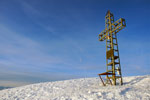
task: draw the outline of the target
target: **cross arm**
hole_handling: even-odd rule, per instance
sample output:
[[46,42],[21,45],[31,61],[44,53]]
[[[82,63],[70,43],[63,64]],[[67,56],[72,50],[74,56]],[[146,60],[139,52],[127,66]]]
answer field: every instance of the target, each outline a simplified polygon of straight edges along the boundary
[[113,32],[117,33],[125,27],[126,27],[125,19],[121,18],[120,19],[113,23],[112,26],[112,31],[110,32],[114,33]]
[[115,33],[115,34],[121,30],[126,26],[125,19],[121,18],[120,19],[113,23],[112,22],[111,28],[112,26],[112,30],[110,32],[110,27],[107,28],[109,29],[105,28],[99,35],[99,41],[104,41],[105,40],[107,35],[110,33],[116,32]]
[[108,29],[106,27],[99,35],[99,41],[104,41],[105,40],[107,35],[108,35]]

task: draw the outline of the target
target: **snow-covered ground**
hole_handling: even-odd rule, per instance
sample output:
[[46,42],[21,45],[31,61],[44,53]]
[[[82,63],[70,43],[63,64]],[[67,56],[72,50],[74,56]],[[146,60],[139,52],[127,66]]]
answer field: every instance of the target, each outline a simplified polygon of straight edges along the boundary
[[10,89],[2,90],[0,92],[0,100],[150,100],[150,75],[146,75],[146,76],[123,77],[124,85],[122,86],[105,86],[107,87],[102,86],[101,81],[98,79],[100,78],[90,78],[80,79],[68,80],[64,81],[50,82],[35,84]]

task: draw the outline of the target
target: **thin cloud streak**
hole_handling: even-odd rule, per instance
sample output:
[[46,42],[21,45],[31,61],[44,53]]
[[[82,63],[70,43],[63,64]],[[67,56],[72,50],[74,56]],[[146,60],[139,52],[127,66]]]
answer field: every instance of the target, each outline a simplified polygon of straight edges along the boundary
[[58,57],[52,56],[49,54],[47,54],[43,51],[44,47],[39,43],[23,36],[19,35],[11,30],[7,28],[3,25],[0,24],[0,28],[1,28],[0,32],[1,37],[0,42],[0,53],[1,57],[0,60],[0,64],[5,66],[9,66],[8,68],[9,71],[9,67],[11,68],[11,67],[15,69],[20,68],[20,69],[23,68],[22,70],[22,72],[24,68],[29,69],[39,69],[47,67],[50,68],[51,68],[55,67],[51,65],[56,64],[63,63],[64,61]]
[[[33,23],[35,23],[45,30],[49,32],[51,34],[55,35],[60,36],[56,34],[58,33],[57,32],[53,26],[49,24],[48,25],[43,23],[40,19],[41,19],[45,18],[44,13],[40,12],[39,10],[35,8],[30,4],[23,0],[20,1],[20,0],[17,1],[21,4],[21,7],[27,16],[33,21],[35,22]],[[52,17],[52,15],[48,17],[50,18],[48,19],[53,18],[51,19],[52,21],[54,17],[57,17],[55,16]],[[36,2],[38,2],[37,0]]]

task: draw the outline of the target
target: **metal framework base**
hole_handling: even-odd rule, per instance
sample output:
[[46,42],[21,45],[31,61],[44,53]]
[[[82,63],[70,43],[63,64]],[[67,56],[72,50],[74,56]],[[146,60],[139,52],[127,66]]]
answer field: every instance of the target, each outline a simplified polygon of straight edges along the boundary
[[104,75],[106,75],[106,77],[111,85],[113,85],[108,75],[112,75],[114,74],[107,72],[102,73],[98,74],[98,75],[100,78],[103,85],[104,86],[106,86],[106,84],[102,78],[101,76]]

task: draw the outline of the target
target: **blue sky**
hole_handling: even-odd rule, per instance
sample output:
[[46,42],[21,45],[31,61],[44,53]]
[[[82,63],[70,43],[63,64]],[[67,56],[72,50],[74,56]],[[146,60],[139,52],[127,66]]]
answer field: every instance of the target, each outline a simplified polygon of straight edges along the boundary
[[105,72],[106,68],[105,55],[105,42],[98,41],[98,35],[105,27],[105,21],[104,17],[108,9],[114,14],[115,20],[121,18],[125,18],[127,26],[117,34],[118,36],[119,47],[121,63],[123,76],[140,75],[145,75],[150,74],[150,52],[149,54],[150,48],[150,30],[149,26],[150,20],[150,1],[146,0],[114,0],[48,0],[0,0],[0,70],[0,81],[4,83],[14,83],[16,82],[21,84],[24,83],[29,83],[60,80],[84,77],[97,77],[97,73]]

